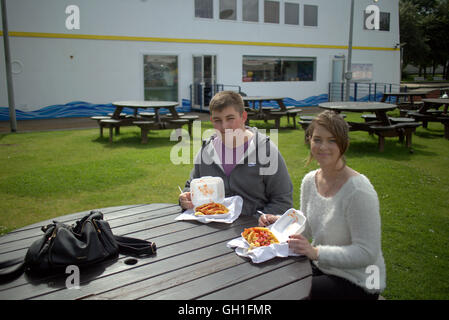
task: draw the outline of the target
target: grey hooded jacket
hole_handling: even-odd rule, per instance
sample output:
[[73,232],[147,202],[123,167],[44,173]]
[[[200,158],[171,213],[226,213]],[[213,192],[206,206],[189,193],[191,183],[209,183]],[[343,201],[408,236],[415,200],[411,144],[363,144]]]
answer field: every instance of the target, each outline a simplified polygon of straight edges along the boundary
[[258,209],[267,214],[282,214],[288,209],[293,207],[292,192],[293,194],[293,186],[283,158],[274,143],[271,142],[269,137],[261,133],[255,128],[246,127],[255,134],[250,142],[242,160],[238,163],[229,176],[224,173],[220,158],[215,149],[212,140],[218,138],[213,134],[207,141],[203,141],[203,145],[200,151],[196,156],[193,168],[190,175],[190,179],[186,183],[184,191],[186,192],[190,190],[190,181],[193,179],[208,176],[220,177],[223,179],[225,188],[225,197],[230,197],[236,195],[243,197],[243,204],[242,215],[254,215]]

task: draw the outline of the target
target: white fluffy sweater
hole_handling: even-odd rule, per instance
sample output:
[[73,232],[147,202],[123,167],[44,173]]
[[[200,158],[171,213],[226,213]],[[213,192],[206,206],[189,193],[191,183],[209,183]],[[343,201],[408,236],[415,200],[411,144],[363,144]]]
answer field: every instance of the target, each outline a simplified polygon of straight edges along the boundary
[[301,210],[307,218],[306,227],[303,235],[312,241],[312,245],[317,247],[319,251],[318,261],[313,261],[317,267],[325,273],[342,277],[362,287],[368,292],[373,293],[382,291],[386,285],[386,275],[385,264],[381,249],[381,226],[378,196],[368,178],[361,174],[351,177],[334,196],[326,198],[318,193],[315,180],[317,169],[304,176],[301,187]]

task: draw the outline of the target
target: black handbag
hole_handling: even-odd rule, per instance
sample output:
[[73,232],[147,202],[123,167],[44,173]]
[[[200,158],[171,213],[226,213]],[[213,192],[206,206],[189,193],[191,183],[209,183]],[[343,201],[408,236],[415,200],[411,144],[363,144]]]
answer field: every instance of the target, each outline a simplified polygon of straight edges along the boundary
[[58,272],[65,269],[67,266],[72,265],[79,267],[89,266],[108,259],[116,258],[120,253],[138,256],[155,254],[157,248],[154,242],[127,237],[113,235],[109,223],[103,220],[103,215],[100,211],[94,210],[73,225],[68,225],[54,221],[50,224],[41,228],[45,234],[42,238],[32,243],[27,252],[25,258],[21,258],[7,261],[0,264],[0,282],[8,281],[22,274],[24,271],[30,273],[39,273]]

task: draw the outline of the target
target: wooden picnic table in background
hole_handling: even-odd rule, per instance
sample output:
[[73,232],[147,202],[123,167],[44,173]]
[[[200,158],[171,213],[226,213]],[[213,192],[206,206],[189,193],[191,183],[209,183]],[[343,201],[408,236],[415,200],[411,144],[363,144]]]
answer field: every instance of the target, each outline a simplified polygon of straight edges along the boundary
[[112,116],[113,119],[120,119],[120,115],[124,107],[134,109],[134,116],[137,117],[138,109],[146,109],[150,108],[154,109],[156,123],[161,123],[160,113],[160,109],[165,108],[170,110],[171,116],[174,119],[179,119],[178,114],[175,107],[179,105],[179,103],[174,101],[121,101],[117,102],[113,102],[112,105],[116,108]]
[[419,110],[420,113],[427,113],[427,112],[430,108],[434,108],[439,109],[442,105],[443,107],[443,114],[447,114],[449,103],[449,99],[447,98],[433,98],[431,99],[423,99],[423,105]]
[[[319,106],[324,109],[332,110],[339,113],[343,111],[352,112],[372,112],[376,114],[377,121],[384,125],[391,125],[390,120],[386,113],[397,108],[397,106],[393,104],[384,103],[380,102],[352,102],[344,101],[342,102],[328,102],[320,103]],[[364,126],[354,126],[353,130],[363,130],[368,131],[368,126],[362,125]]]
[[[103,137],[103,127],[109,128],[109,142],[113,142],[113,128],[115,131],[116,135],[120,133],[120,127],[125,126],[138,126],[141,130],[141,142],[145,145],[148,141],[148,134],[149,130],[179,129],[187,123],[190,136],[192,133],[192,125],[194,120],[198,119],[198,116],[186,115],[177,112],[176,107],[180,103],[173,101],[120,101],[111,103],[116,108],[110,117],[102,116],[95,116],[90,118],[97,121],[100,128],[100,136]],[[133,109],[133,116],[127,115],[122,113],[124,108],[129,108]],[[153,109],[155,113],[138,113],[138,109],[147,109],[149,108]],[[167,115],[162,116],[160,113],[160,109],[167,109],[171,112]]]
[[[279,106],[281,111],[287,111],[285,104],[282,102],[285,97],[265,96],[244,96],[246,97],[242,97],[244,102],[246,102],[249,107],[251,102],[253,110],[262,111],[262,103],[265,102],[275,101]],[[259,106],[257,108],[257,102]]]
[[379,102],[332,102],[320,103],[319,106],[324,109],[332,110],[339,113],[343,111],[348,112],[371,112],[375,113],[376,117],[373,121],[368,121],[363,123],[357,122],[348,122],[351,131],[361,130],[369,132],[370,134],[374,133],[378,135],[378,148],[380,152],[384,152],[385,137],[399,137],[401,143],[405,137],[407,147],[412,153],[411,144],[412,134],[420,124],[412,120],[414,119],[395,118],[394,120],[387,115],[387,112],[396,109],[397,105]]
[[384,93],[381,102],[386,102],[387,98],[390,102],[392,97],[396,98],[394,102],[398,107],[400,112],[401,118],[407,115],[408,111],[415,111],[422,107],[424,98],[432,98],[439,97],[441,92],[443,88],[429,88],[427,89],[417,89],[404,92]]
[[[286,106],[282,100],[286,97],[270,96],[243,96],[243,100],[246,106],[246,110],[248,113],[248,120],[275,120],[275,126],[278,130],[280,126],[280,119],[286,115],[289,123],[291,116],[293,119],[293,125],[296,130],[296,115],[303,110],[297,108],[293,106]],[[279,105],[279,109],[272,107],[263,107],[263,102],[270,102],[274,101]]]
[[[158,247],[156,255],[138,258],[121,255],[115,260],[103,262],[81,270],[79,289],[66,289],[67,274],[38,277],[23,275],[9,283],[0,284],[0,299],[68,299],[148,299],[152,300],[165,299],[181,300],[194,299],[241,300],[246,299],[289,300],[306,299],[309,295],[311,284],[311,268],[309,260],[304,257],[277,258],[258,264],[253,264],[249,259],[240,257],[231,249],[226,247],[226,243],[232,239],[239,237],[244,228],[257,226],[257,217],[241,216],[232,224],[220,223],[205,224],[194,221],[174,221],[181,212],[179,205],[155,203],[114,207],[100,209],[115,235],[123,235],[153,241]],[[0,237],[0,262],[24,256],[30,244],[44,235],[39,228],[56,220],[70,225],[90,211],[85,211],[56,218],[19,229]]]
[[388,98],[395,97],[396,99],[395,103],[398,104],[400,103],[400,98],[405,98],[409,100],[409,103],[413,105],[416,98],[416,97],[425,98],[428,93],[432,91],[431,89],[423,90],[425,89],[421,90],[412,90],[405,92],[399,92],[391,93],[393,92],[387,93],[383,93],[383,98],[382,96],[381,102],[385,102]]
[[[449,99],[447,98],[433,98],[431,99],[423,99],[423,104],[420,109],[416,112],[408,112],[408,116],[416,120],[417,121],[421,121],[424,128],[428,128],[428,122],[440,122],[444,127],[444,137],[449,140],[449,117],[448,113]],[[443,105],[443,110],[437,110]],[[435,110],[431,111],[430,108],[435,108]]]

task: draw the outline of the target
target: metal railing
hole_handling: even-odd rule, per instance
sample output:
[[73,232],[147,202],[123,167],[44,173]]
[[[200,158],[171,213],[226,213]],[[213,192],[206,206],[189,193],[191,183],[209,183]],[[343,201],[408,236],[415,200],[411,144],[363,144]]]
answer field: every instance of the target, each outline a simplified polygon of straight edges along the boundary
[[[382,99],[383,93],[400,92],[401,88],[400,84],[382,83],[352,82],[350,86],[350,101],[379,101]],[[332,81],[329,85],[329,101],[344,101],[345,93],[345,82],[340,82],[336,83]]]
[[241,94],[241,87],[237,85],[215,84],[211,85],[202,83],[190,84],[190,97],[191,105],[192,109],[196,109],[202,111],[208,111],[209,102],[216,93],[222,91],[228,90],[235,91]]

